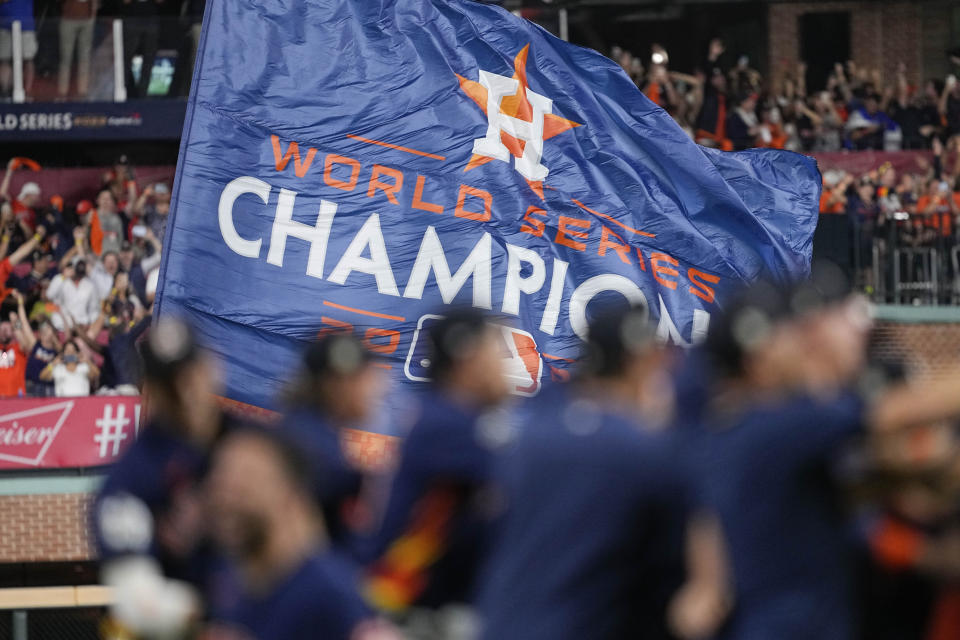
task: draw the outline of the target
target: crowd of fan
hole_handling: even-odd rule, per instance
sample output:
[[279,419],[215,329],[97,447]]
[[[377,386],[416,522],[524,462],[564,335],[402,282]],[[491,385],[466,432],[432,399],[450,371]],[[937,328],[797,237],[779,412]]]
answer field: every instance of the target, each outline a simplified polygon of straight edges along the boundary
[[[35,59],[42,57],[55,61],[57,97],[87,99],[96,82],[91,66],[95,46],[102,34],[98,33],[96,21],[100,17],[121,19],[123,27],[124,72],[127,95],[132,98],[142,98],[149,95],[151,75],[156,57],[162,45],[175,47],[188,62],[179,72],[183,76],[175,80],[177,93],[184,95],[189,87],[189,77],[196,54],[206,0],[4,0],[0,5],[0,95],[10,95],[12,83],[12,24],[19,21],[22,34],[23,86],[27,96],[32,96],[35,74]],[[43,30],[44,22],[55,19],[56,30]],[[176,24],[177,28],[164,31],[165,21]]]
[[786,149],[801,152],[852,150],[890,150],[929,149],[960,133],[960,85],[954,75],[913,86],[908,80],[908,69],[901,63],[894,79],[885,81],[879,70],[862,67],[851,61],[836,64],[825,86],[807,90],[807,68],[803,62],[774,85],[749,66],[747,56],[741,56],[734,65],[727,62],[724,41],[717,39],[710,42],[707,56],[693,75],[669,70],[667,51],[654,44],[651,57],[643,59],[616,47],[611,54],[649,98],[668,111],[685,130],[701,144],[732,150],[762,147]]
[[[667,52],[656,44],[647,60],[615,47],[612,55],[647,96],[663,108],[700,144],[730,150],[774,148],[810,153],[849,150],[918,150],[915,169],[898,172],[890,163],[858,175],[837,169],[825,171],[820,214],[846,214],[847,226],[830,226],[831,232],[843,235],[843,245],[829,257],[844,266],[865,291],[876,293],[877,301],[898,302],[891,286],[894,249],[936,249],[933,268],[938,270],[940,291],[932,293],[929,301],[947,302],[957,298],[951,252],[957,245],[957,231],[960,220],[960,84],[953,75],[916,86],[908,83],[906,66],[900,65],[892,82],[884,83],[879,70],[860,67],[851,61],[836,64],[824,88],[808,92],[806,67],[802,62],[775,86],[763,78],[742,55],[734,64],[727,64],[724,42],[711,40],[706,57],[694,76],[669,70]],[[913,258],[904,258],[903,272],[913,274]]]
[[67,209],[61,197],[53,196],[47,205],[38,183],[26,181],[15,196],[10,191],[12,176],[19,168],[36,166],[29,158],[12,158],[0,186],[0,230],[0,282],[3,320],[0,324],[0,398],[24,396],[85,396],[94,392],[127,395],[139,394],[140,362],[135,343],[149,325],[170,199],[169,186],[163,183],[151,184],[140,190],[125,155],[104,176],[94,201],[84,200]]
[[[849,274],[857,273],[857,281],[867,291],[877,292],[877,301],[897,302],[889,286],[894,250],[934,249],[933,268],[939,270],[941,289],[932,293],[932,301],[948,302],[957,298],[958,291],[951,255],[957,244],[957,232],[960,221],[960,136],[951,137],[945,147],[934,138],[932,163],[923,156],[916,157],[918,169],[898,171],[890,162],[860,175],[837,169],[824,171],[820,215],[845,216],[844,224],[823,227],[831,233],[838,235],[841,254],[830,256],[846,267]],[[914,258],[901,256],[903,274],[913,274]]]

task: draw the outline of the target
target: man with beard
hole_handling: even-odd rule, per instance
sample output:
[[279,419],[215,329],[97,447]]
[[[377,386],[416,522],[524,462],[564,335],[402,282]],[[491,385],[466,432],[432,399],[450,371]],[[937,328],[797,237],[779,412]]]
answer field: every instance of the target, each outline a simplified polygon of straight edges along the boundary
[[211,577],[208,593],[208,614],[213,622],[207,634],[219,640],[300,640],[304,638],[322,638],[332,640],[398,640],[399,636],[371,612],[358,593],[358,569],[328,548],[323,519],[315,504],[314,464],[305,457],[298,444],[280,433],[241,429],[226,438],[215,452],[207,488],[213,536],[220,549],[229,557],[227,563]]

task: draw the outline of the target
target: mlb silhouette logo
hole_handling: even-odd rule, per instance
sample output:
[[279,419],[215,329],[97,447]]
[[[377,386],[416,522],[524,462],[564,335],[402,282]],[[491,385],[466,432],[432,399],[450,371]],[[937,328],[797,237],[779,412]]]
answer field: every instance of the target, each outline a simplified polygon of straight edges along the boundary
[[[543,364],[533,336],[526,331],[498,323],[491,323],[500,330],[502,355],[504,359],[505,374],[514,395],[529,397],[536,395],[541,387],[541,377]],[[414,381],[429,381],[430,353],[429,330],[443,316],[428,314],[421,317],[418,322],[404,368],[404,372],[407,378]]]

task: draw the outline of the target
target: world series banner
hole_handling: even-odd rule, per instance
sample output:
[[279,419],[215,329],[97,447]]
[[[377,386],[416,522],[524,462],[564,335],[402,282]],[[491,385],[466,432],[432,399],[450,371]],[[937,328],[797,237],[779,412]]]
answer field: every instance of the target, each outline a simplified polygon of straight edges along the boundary
[[215,0],[209,2],[185,125],[158,297],[159,313],[185,316],[224,361],[230,398],[271,408],[278,387],[296,367],[304,342],[331,328],[353,330],[384,359],[398,381],[414,384],[425,381],[430,360],[424,333],[448,305],[469,304],[499,315],[515,393],[535,395],[546,381],[566,379],[592,313],[607,300],[623,299],[646,307],[663,340],[688,346],[703,338],[713,314],[737,285],[763,277],[785,284],[807,273],[822,181],[813,160],[790,152],[757,150],[733,154],[707,150],[693,143],[666,113],[644,97],[616,64],[599,54],[564,42],[501,8],[464,0]]

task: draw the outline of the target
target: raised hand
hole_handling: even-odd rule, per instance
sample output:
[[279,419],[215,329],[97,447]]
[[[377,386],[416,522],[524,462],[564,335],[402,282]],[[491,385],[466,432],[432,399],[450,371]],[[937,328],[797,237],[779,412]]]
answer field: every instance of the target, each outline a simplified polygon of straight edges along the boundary
[[714,60],[724,53],[725,47],[723,42],[720,38],[716,38],[711,41],[709,47],[709,55],[712,60]]

